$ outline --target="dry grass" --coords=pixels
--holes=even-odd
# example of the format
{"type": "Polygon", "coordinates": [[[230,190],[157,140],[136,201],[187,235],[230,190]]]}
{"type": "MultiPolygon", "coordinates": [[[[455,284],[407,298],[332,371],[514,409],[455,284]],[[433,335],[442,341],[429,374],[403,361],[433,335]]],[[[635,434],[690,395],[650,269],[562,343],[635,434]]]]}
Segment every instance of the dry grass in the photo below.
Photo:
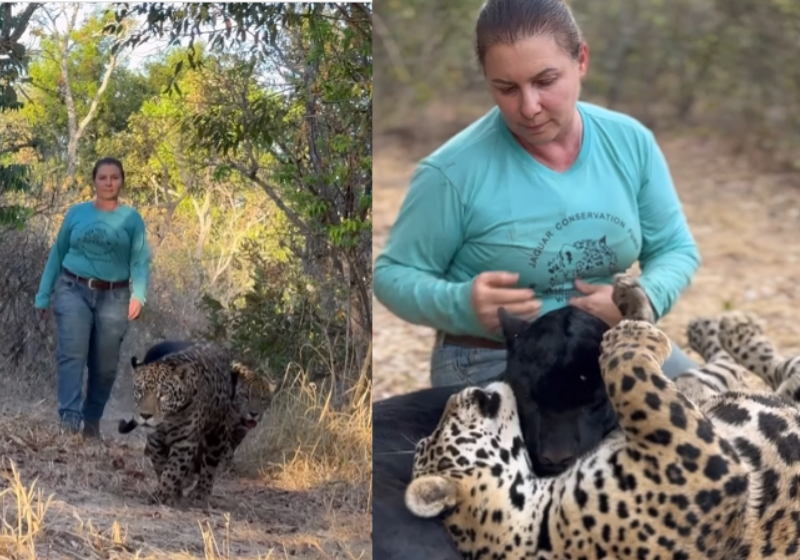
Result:
{"type": "Polygon", "coordinates": [[[0,465],[5,488],[0,493],[0,503],[2,503],[2,514],[0,532],[0,553],[9,556],[27,557],[33,560],[36,558],[36,538],[43,526],[45,515],[52,501],[53,495],[48,496],[45,500],[41,489],[37,489],[35,480],[28,488],[23,484],[18,470],[15,463],[10,461],[2,461],[7,464],[0,465]],[[13,503],[8,505],[9,498],[13,499],[13,503]]]}
{"type": "Polygon", "coordinates": [[[98,442],[63,433],[47,414],[37,413],[42,404],[23,411],[0,410],[0,560],[55,559],[230,560],[301,558],[316,559],[371,559],[371,542],[364,528],[371,525],[371,417],[368,404],[334,411],[329,395],[320,393],[299,371],[293,384],[286,388],[260,426],[250,434],[238,452],[232,472],[222,473],[208,507],[181,506],[174,508],[148,504],[155,478],[143,455],[142,433],[126,437],[115,435],[98,442]]]}
{"type": "Polygon", "coordinates": [[[264,442],[259,440],[259,433],[246,448],[257,463],[272,462],[285,480],[290,481],[297,487],[309,487],[325,483],[354,484],[352,491],[348,493],[354,507],[366,510],[369,506],[366,490],[371,480],[372,464],[371,460],[372,440],[370,398],[366,402],[350,403],[334,407],[331,391],[323,392],[317,384],[306,382],[304,372],[299,371],[273,404],[270,411],[270,421],[264,424],[269,433],[264,442]],[[271,461],[277,457],[277,464],[271,461]]]}

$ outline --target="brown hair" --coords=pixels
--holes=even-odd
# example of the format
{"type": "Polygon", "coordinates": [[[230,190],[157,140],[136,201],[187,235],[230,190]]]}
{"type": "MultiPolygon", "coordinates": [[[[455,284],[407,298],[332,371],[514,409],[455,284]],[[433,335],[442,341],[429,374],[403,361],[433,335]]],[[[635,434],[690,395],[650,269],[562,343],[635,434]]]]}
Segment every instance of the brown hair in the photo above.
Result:
{"type": "Polygon", "coordinates": [[[92,173],[93,180],[95,180],[98,169],[103,165],[114,165],[119,169],[122,180],[122,184],[124,185],[124,171],[122,163],[118,159],[111,157],[106,157],[97,161],[94,166],[92,173]]]}
{"type": "Polygon", "coordinates": [[[582,39],[580,30],[568,6],[561,0],[487,0],[480,11],[476,25],[476,51],[479,62],[483,68],[487,49],[497,44],[513,44],[519,40],[538,35],[549,34],[553,36],[557,44],[575,60],[578,60],[582,39]]]}

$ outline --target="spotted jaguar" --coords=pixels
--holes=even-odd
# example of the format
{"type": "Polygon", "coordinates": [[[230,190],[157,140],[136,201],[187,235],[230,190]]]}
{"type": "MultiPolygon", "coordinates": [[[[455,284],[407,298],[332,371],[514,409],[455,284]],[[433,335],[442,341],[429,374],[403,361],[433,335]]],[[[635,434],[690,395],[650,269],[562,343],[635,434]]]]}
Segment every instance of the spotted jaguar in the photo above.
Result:
{"type": "MultiPolygon", "coordinates": [[[[278,384],[268,375],[258,375],[237,359],[230,363],[231,376],[232,404],[231,413],[228,420],[230,424],[231,444],[223,460],[223,464],[229,466],[234,453],[249,432],[256,427],[271,404],[274,397],[278,390],[278,384]]],[[[134,355],[131,362],[133,368],[152,362],[174,352],[191,347],[194,343],[179,341],[167,341],[154,346],[149,350],[143,362],[139,362],[134,355]]],[[[122,434],[128,434],[139,426],[136,419],[120,420],[118,430],[122,434]]]]}
{"type": "Polygon", "coordinates": [[[192,498],[203,499],[210,497],[217,468],[221,460],[230,454],[232,424],[230,420],[232,408],[231,364],[233,360],[230,351],[212,343],[198,343],[152,362],[138,365],[133,369],[134,400],[136,409],[134,423],[149,430],[144,454],[150,459],[159,482],[153,498],[159,503],[174,504],[181,496],[186,482],[196,471],[197,482],[192,491],[192,498]]]}
{"type": "MultiPolygon", "coordinates": [[[[661,367],[672,349],[668,338],[644,316],[621,321],[603,335],[600,362],[605,388],[619,419],[619,429],[561,474],[550,478],[536,478],[522,437],[516,401],[510,387],[502,382],[467,388],[451,397],[436,430],[416,446],[412,481],[406,491],[406,505],[413,514],[423,517],[440,516],[464,558],[534,558],[538,560],[581,558],[715,559],[800,558],[800,406],[790,399],[763,391],[703,389],[707,395],[693,401],[662,373],[661,367]]],[[[770,389],[791,383],[793,370],[772,368],[772,378],[760,377],[770,389]]],[[[719,340],[729,340],[740,323],[731,315],[719,319],[719,340]]]]}

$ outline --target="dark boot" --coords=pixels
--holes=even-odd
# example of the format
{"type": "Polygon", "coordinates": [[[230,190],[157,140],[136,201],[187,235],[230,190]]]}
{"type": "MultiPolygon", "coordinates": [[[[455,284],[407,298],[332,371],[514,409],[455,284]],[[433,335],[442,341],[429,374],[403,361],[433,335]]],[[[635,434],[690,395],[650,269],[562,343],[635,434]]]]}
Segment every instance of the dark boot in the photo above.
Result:
{"type": "Polygon", "coordinates": [[[84,437],[89,438],[100,438],[100,425],[99,421],[90,421],[84,420],[83,431],[84,437]]]}
{"type": "Polygon", "coordinates": [[[63,432],[64,433],[69,435],[78,433],[80,429],[79,425],[75,425],[74,423],[65,422],[61,422],[60,427],[63,432]]]}
{"type": "Polygon", "coordinates": [[[66,414],[60,418],[60,426],[64,433],[69,434],[77,434],[80,430],[81,418],[72,414],[66,414]]]}

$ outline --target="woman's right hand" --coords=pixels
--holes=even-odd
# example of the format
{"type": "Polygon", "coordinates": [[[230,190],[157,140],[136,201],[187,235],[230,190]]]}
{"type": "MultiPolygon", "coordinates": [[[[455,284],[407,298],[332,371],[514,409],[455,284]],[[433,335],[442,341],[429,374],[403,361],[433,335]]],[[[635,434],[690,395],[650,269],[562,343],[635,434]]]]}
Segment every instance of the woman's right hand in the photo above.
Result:
{"type": "Polygon", "coordinates": [[[532,289],[515,287],[520,275],[516,273],[497,271],[489,271],[479,274],[474,280],[472,290],[472,303],[479,322],[489,333],[498,333],[500,329],[498,310],[501,306],[511,314],[530,320],[537,316],[541,308],[541,302],[534,298],[535,294],[532,289]]]}
{"type": "Polygon", "coordinates": [[[45,321],[47,318],[47,309],[37,309],[36,312],[37,312],[37,316],[40,321],[45,321]]]}

